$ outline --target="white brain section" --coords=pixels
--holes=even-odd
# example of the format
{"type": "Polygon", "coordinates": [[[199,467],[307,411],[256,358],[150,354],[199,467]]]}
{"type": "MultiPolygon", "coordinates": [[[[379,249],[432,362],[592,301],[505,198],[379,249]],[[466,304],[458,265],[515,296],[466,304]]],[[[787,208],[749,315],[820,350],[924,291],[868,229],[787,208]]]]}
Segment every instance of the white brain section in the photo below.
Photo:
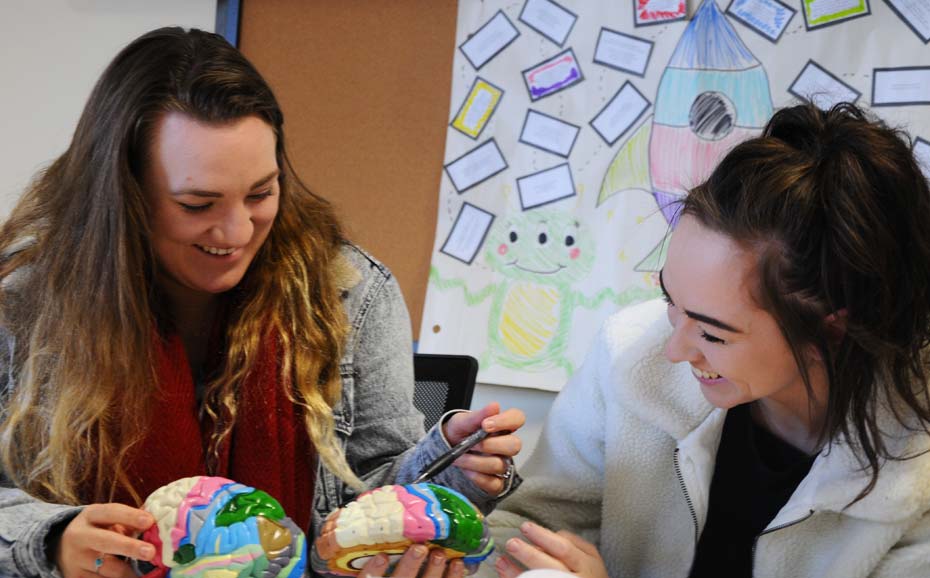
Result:
{"type": "Polygon", "coordinates": [[[492,553],[494,545],[483,516],[466,497],[447,487],[432,484],[387,485],[361,494],[357,500],[330,514],[325,521],[321,534],[315,541],[311,557],[312,568],[316,573],[349,576],[356,576],[368,560],[379,553],[385,553],[395,561],[413,544],[419,543],[442,550],[449,559],[461,558],[472,571],[492,553]]]}
{"type": "Polygon", "coordinates": [[[185,577],[206,578],[301,578],[306,568],[306,542],[304,534],[284,512],[279,503],[265,492],[221,477],[198,476],[179,480],[158,489],[147,498],[143,507],[155,517],[156,523],[143,534],[143,539],[153,544],[157,553],[152,563],[137,562],[136,572],[150,578],[185,577]]]}

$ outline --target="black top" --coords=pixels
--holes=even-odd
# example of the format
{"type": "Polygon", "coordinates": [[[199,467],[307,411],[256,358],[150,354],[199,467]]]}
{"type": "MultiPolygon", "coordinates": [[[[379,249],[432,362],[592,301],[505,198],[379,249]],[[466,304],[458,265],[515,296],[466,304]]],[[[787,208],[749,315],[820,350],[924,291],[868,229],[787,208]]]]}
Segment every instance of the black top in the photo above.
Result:
{"type": "Polygon", "coordinates": [[[750,577],[752,573],[752,550],[756,539],[784,505],[811,467],[815,456],[808,456],[755,423],[750,414],[750,405],[745,404],[730,409],[726,416],[711,485],[707,521],[700,538],[690,574],[691,578],[715,577],[750,577]]]}

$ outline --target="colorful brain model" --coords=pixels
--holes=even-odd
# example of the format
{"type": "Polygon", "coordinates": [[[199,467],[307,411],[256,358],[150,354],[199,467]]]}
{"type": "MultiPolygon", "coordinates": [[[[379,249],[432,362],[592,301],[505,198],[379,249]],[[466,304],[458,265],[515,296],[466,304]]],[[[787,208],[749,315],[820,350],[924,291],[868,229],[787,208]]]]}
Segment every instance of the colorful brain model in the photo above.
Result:
{"type": "Polygon", "coordinates": [[[442,550],[449,559],[462,558],[467,568],[473,569],[493,552],[494,545],[483,516],[466,497],[447,487],[432,484],[387,485],[364,493],[355,500],[327,517],[320,535],[315,541],[311,556],[311,565],[315,572],[349,576],[357,575],[365,563],[378,553],[386,553],[394,563],[413,544],[419,543],[442,550]]]}
{"type": "Polygon", "coordinates": [[[300,578],[306,567],[306,543],[304,534],[285,514],[279,503],[266,493],[221,477],[198,476],[179,480],[158,489],[147,498],[143,508],[153,514],[157,522],[143,534],[142,539],[155,545],[156,555],[151,564],[138,561],[136,571],[149,577],[246,578],[300,578]]]}

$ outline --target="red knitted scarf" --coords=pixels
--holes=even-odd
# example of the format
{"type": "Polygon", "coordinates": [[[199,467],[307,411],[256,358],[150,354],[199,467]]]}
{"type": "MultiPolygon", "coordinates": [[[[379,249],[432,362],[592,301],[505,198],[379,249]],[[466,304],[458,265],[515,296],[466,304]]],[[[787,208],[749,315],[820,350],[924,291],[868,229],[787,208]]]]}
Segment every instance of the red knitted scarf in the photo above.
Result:
{"type": "MultiPolygon", "coordinates": [[[[303,423],[301,409],[289,399],[281,384],[277,352],[277,339],[270,337],[264,340],[260,360],[240,386],[238,394],[236,424],[221,448],[216,471],[209,474],[225,477],[262,490],[279,500],[286,513],[304,530],[309,529],[314,482],[315,452],[303,423]]],[[[159,391],[153,403],[152,421],[146,436],[130,455],[128,471],[134,487],[143,499],[157,488],[180,478],[208,474],[205,459],[206,442],[213,429],[213,422],[206,416],[201,420],[192,374],[180,336],[174,335],[167,342],[157,341],[159,391]]],[[[133,503],[127,494],[118,496],[118,501],[133,503]]]]}

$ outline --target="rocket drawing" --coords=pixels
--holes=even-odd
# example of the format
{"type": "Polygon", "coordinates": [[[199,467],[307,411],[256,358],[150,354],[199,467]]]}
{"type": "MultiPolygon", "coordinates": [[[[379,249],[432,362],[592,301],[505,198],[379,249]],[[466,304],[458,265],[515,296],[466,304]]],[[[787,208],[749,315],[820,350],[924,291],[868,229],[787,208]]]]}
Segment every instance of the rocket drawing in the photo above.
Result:
{"type": "MultiPolygon", "coordinates": [[[[677,221],[677,201],[707,177],[722,157],[736,144],[759,133],[773,111],[767,75],[763,67],[746,46],[713,0],[704,0],[683,32],[660,81],[655,100],[655,112],[651,119],[647,118],[621,147],[608,167],[601,185],[597,204],[624,190],[636,189],[650,192],[671,229],[677,221]]],[[[668,235],[635,269],[640,271],[655,271],[661,268],[668,239],[668,235]]]]}

